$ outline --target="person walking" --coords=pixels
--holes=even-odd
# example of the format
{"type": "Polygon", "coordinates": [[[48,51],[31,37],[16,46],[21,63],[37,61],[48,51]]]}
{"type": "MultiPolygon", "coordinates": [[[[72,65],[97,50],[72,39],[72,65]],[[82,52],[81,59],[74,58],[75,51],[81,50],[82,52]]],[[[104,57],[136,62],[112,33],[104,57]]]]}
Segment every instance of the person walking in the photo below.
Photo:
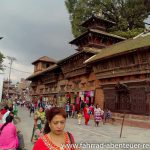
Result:
{"type": "Polygon", "coordinates": [[[81,124],[82,114],[80,110],[77,115],[78,123],[80,126],[81,124]]]}
{"type": "Polygon", "coordinates": [[[14,116],[8,115],[6,118],[6,122],[2,124],[0,124],[0,149],[5,150],[16,150],[16,148],[18,147],[19,141],[18,143],[17,131],[16,126],[12,123],[13,117],[14,116]]]}
{"type": "Polygon", "coordinates": [[[104,120],[103,124],[105,124],[107,121],[107,119],[109,123],[109,119],[113,116],[112,115],[111,111],[107,108],[106,109],[104,112],[104,120]]]}
{"type": "Polygon", "coordinates": [[[16,116],[17,118],[18,110],[17,105],[15,101],[13,103],[13,110],[14,116],[16,116]]]}
{"type": "Polygon", "coordinates": [[[34,103],[31,103],[30,110],[30,118],[32,113],[34,114],[35,108],[34,103]]]}
{"type": "Polygon", "coordinates": [[[43,136],[40,138],[38,140],[35,144],[33,150],[77,150],[74,148],[69,147],[68,149],[67,144],[71,144],[75,143],[74,138],[72,134],[68,132],[65,132],[64,130],[66,123],[66,117],[67,117],[66,113],[64,109],[59,107],[54,107],[49,110],[47,110],[46,115],[46,122],[44,130],[44,136],[43,136]],[[66,144],[66,148],[65,146],[66,144]]]}
{"type": "Polygon", "coordinates": [[[70,117],[70,106],[69,101],[65,106],[66,113],[68,118],[70,117]]]}
{"type": "Polygon", "coordinates": [[[2,123],[5,123],[6,122],[6,118],[10,113],[13,114],[13,108],[12,107],[8,107],[7,111],[2,117],[2,123]]]}
{"type": "Polygon", "coordinates": [[[98,104],[97,104],[95,108],[94,109],[94,116],[95,126],[99,127],[98,126],[100,121],[102,121],[101,112],[101,110],[98,104]]]}
{"type": "Polygon", "coordinates": [[[37,112],[35,112],[34,117],[34,124],[31,140],[31,142],[35,143],[38,139],[39,137],[43,135],[43,131],[45,120],[45,114],[43,106],[42,108],[41,106],[37,112]]]}
{"type": "Polygon", "coordinates": [[[85,125],[89,125],[88,124],[90,118],[90,115],[91,113],[87,104],[86,104],[84,108],[83,109],[85,121],[85,125]]]}
{"type": "Polygon", "coordinates": [[[73,119],[75,116],[75,110],[76,112],[75,108],[75,104],[73,102],[72,107],[71,113],[72,111],[71,116],[73,119]]]}
{"type": "Polygon", "coordinates": [[[3,115],[7,112],[8,108],[7,104],[6,107],[5,105],[3,109],[1,109],[0,113],[3,115]]]}

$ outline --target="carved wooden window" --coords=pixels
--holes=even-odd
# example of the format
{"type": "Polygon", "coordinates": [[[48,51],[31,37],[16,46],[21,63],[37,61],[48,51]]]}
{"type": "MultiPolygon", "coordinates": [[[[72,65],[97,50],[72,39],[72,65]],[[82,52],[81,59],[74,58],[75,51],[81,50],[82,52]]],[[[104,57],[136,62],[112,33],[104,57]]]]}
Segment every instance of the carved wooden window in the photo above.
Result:
{"type": "Polygon", "coordinates": [[[107,43],[108,45],[112,45],[113,43],[113,42],[110,38],[109,41],[107,43]]]}
{"type": "Polygon", "coordinates": [[[127,56],[127,64],[130,65],[135,64],[135,61],[134,56],[135,55],[131,54],[127,56]]]}
{"type": "Polygon", "coordinates": [[[46,68],[46,64],[44,63],[42,63],[42,68],[46,69],[44,68],[46,68]]]}
{"type": "Polygon", "coordinates": [[[53,86],[51,83],[49,86],[50,90],[53,86]]]}
{"type": "Polygon", "coordinates": [[[61,91],[65,91],[65,85],[61,85],[61,87],[60,85],[61,91]]]}
{"type": "Polygon", "coordinates": [[[100,42],[99,38],[97,36],[96,38],[96,44],[99,44],[100,42]]]}
{"type": "Polygon", "coordinates": [[[115,67],[120,67],[121,66],[121,62],[119,58],[116,58],[114,62],[115,63],[115,67]]]}
{"type": "Polygon", "coordinates": [[[41,78],[39,81],[38,79],[38,85],[42,84],[41,78]]]}
{"type": "Polygon", "coordinates": [[[108,62],[104,62],[102,65],[102,69],[108,69],[108,62]]]}
{"type": "Polygon", "coordinates": [[[141,61],[141,62],[145,63],[143,62],[148,62],[148,57],[145,53],[140,55],[141,61]]]}
{"type": "Polygon", "coordinates": [[[46,65],[46,69],[47,68],[51,65],[47,63],[46,65]]]}
{"type": "Polygon", "coordinates": [[[48,92],[48,88],[45,88],[45,92],[48,92]]]}
{"type": "Polygon", "coordinates": [[[79,83],[74,82],[76,83],[74,83],[74,88],[79,88],[79,83]]]}
{"type": "Polygon", "coordinates": [[[106,37],[103,37],[102,39],[102,43],[105,44],[107,43],[107,41],[106,37]]]}
{"type": "Polygon", "coordinates": [[[95,36],[93,36],[93,43],[96,43],[97,39],[97,37],[95,36]]]}
{"type": "Polygon", "coordinates": [[[40,89],[40,93],[42,94],[43,93],[43,89],[40,89]]]}
{"type": "Polygon", "coordinates": [[[96,64],[94,68],[97,70],[95,71],[97,71],[101,70],[101,66],[102,65],[98,64],[97,65],[96,64]]]}

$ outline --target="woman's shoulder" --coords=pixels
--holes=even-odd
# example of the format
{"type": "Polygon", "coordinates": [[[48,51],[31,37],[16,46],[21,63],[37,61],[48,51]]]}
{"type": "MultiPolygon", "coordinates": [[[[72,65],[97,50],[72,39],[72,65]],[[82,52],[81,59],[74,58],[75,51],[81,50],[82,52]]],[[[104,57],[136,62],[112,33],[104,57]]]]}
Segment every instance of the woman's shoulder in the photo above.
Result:
{"type": "Polygon", "coordinates": [[[69,136],[69,135],[73,136],[74,135],[70,132],[69,131],[65,131],[64,133],[69,136]]]}
{"type": "Polygon", "coordinates": [[[65,132],[66,138],[67,136],[66,141],[68,143],[75,143],[75,140],[73,134],[69,132],[65,132]],[[68,140],[70,141],[67,141],[68,140]]]}
{"type": "Polygon", "coordinates": [[[6,127],[11,127],[16,128],[16,125],[13,123],[11,122],[7,124],[6,127]]]}
{"type": "Polygon", "coordinates": [[[34,145],[33,150],[48,150],[46,148],[46,144],[45,146],[43,139],[44,136],[43,136],[39,138],[34,145]]]}

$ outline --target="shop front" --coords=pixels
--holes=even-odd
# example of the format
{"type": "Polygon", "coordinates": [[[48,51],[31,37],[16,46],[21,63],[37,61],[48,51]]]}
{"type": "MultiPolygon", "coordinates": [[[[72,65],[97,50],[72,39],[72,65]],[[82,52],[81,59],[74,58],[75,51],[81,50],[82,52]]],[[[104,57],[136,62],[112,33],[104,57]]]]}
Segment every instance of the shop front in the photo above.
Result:
{"type": "Polygon", "coordinates": [[[75,101],[76,109],[79,110],[81,106],[80,106],[82,101],[88,105],[89,106],[94,105],[95,99],[95,95],[94,97],[95,91],[93,90],[89,91],[81,91],[77,92],[75,99],[75,101]]]}

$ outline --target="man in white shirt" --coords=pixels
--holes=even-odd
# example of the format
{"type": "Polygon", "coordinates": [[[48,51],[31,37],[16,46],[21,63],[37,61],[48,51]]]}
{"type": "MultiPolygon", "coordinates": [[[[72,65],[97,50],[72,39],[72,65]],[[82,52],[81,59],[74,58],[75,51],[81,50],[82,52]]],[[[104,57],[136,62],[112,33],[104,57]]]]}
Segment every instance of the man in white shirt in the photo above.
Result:
{"type": "Polygon", "coordinates": [[[5,123],[6,122],[6,118],[10,113],[11,111],[12,113],[13,108],[9,107],[11,108],[8,108],[7,112],[3,115],[2,119],[2,123],[5,123]]]}

